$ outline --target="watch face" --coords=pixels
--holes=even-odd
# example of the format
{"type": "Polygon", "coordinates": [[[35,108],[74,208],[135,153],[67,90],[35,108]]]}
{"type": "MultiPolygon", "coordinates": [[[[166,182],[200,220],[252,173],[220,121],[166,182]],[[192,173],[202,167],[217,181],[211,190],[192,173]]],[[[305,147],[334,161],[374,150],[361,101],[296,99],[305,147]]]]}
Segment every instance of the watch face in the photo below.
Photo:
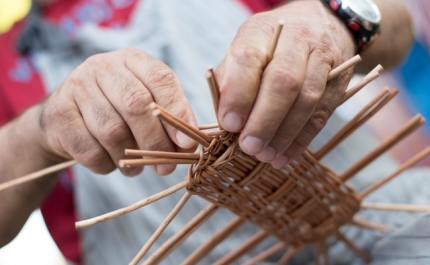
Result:
{"type": "Polygon", "coordinates": [[[381,16],[379,10],[375,4],[370,0],[344,0],[342,3],[347,5],[354,13],[358,15],[364,19],[369,21],[373,23],[379,23],[381,18],[381,16]]]}

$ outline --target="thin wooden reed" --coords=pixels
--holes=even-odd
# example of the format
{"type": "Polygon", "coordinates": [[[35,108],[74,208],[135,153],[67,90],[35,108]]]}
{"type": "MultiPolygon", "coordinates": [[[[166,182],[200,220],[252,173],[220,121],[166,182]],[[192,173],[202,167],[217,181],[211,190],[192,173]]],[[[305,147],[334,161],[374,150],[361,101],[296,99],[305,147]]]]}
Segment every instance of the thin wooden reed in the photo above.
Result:
{"type": "Polygon", "coordinates": [[[246,222],[241,217],[236,217],[220,230],[208,239],[204,244],[200,246],[180,264],[184,265],[191,264],[195,264],[203,258],[214,248],[234,232],[246,222]]]}
{"type": "Polygon", "coordinates": [[[362,203],[361,206],[362,209],[371,209],[375,210],[392,211],[397,211],[416,212],[426,212],[430,211],[430,206],[419,205],[399,204],[379,203],[362,203]]]}
{"type": "Polygon", "coordinates": [[[362,62],[362,57],[361,59],[360,55],[357,55],[340,65],[333,70],[329,73],[327,81],[329,81],[335,77],[339,75],[343,72],[361,62],[362,62]]]}
{"type": "Polygon", "coordinates": [[[344,103],[359,91],[365,86],[380,76],[380,74],[383,70],[382,66],[380,65],[378,65],[369,73],[358,83],[354,86],[348,90],[346,92],[340,104],[341,105],[344,103]]]}
{"type": "Polygon", "coordinates": [[[65,162],[40,170],[13,180],[0,184],[0,192],[7,189],[35,180],[56,172],[63,170],[77,164],[77,161],[73,160],[65,162]]]}
{"type": "Polygon", "coordinates": [[[369,263],[371,259],[369,255],[358,247],[355,243],[346,237],[343,233],[339,232],[338,231],[335,235],[338,239],[342,241],[352,250],[365,261],[369,263]]]}
{"type": "Polygon", "coordinates": [[[205,133],[200,131],[196,128],[192,126],[180,119],[171,114],[160,106],[155,103],[151,103],[150,106],[153,110],[153,116],[160,117],[164,121],[176,128],[203,146],[207,146],[212,139],[205,133]]]}
{"type": "Polygon", "coordinates": [[[207,82],[210,89],[210,91],[213,103],[213,106],[216,116],[218,112],[219,101],[220,95],[220,89],[217,81],[215,77],[215,74],[212,67],[209,67],[208,72],[207,70],[206,76],[207,82]]]}
{"type": "Polygon", "coordinates": [[[200,161],[197,159],[186,159],[164,158],[155,158],[153,159],[124,159],[119,161],[119,166],[122,168],[128,168],[141,166],[152,165],[156,165],[175,164],[177,165],[182,164],[196,164],[200,161]]]}
{"type": "Polygon", "coordinates": [[[103,222],[123,215],[136,210],[154,202],[170,195],[186,187],[188,182],[185,180],[165,190],[133,204],[128,206],[111,212],[97,217],[82,221],[76,222],[76,229],[81,229],[103,222]]]}
{"type": "Polygon", "coordinates": [[[288,246],[285,243],[281,242],[280,242],[279,243],[262,252],[256,256],[244,263],[243,265],[254,265],[258,264],[271,256],[275,254],[288,246]]]}
{"type": "Polygon", "coordinates": [[[187,202],[191,196],[191,194],[187,192],[186,192],[178,203],[174,208],[169,214],[163,222],[157,229],[146,243],[131,262],[130,261],[130,265],[137,265],[138,263],[143,257],[155,242],[170,223],[176,216],[183,207],[187,202]]]}
{"type": "Polygon", "coordinates": [[[199,130],[203,130],[214,129],[219,128],[219,124],[217,123],[212,124],[200,125],[198,126],[199,130]]]}
{"type": "MultiPolygon", "coordinates": [[[[138,150],[126,149],[124,153],[125,153],[126,156],[133,156],[144,157],[142,156],[151,157],[167,158],[184,159],[200,159],[200,154],[192,153],[186,153],[170,152],[158,151],[138,150]]],[[[204,156],[205,159],[208,156],[204,156]]]]}
{"type": "Polygon", "coordinates": [[[365,167],[382,154],[388,150],[393,146],[399,142],[418,128],[423,124],[424,124],[424,120],[421,115],[417,115],[406,124],[397,132],[388,138],[376,148],[357,162],[343,173],[340,177],[344,182],[349,179],[365,167]]]}
{"type": "Polygon", "coordinates": [[[226,255],[214,263],[213,265],[223,265],[230,264],[255,247],[259,243],[269,235],[264,231],[262,230],[255,234],[249,239],[236,249],[226,255]]]}
{"type": "Polygon", "coordinates": [[[275,28],[274,35],[269,46],[267,53],[267,61],[268,63],[273,59],[276,48],[284,25],[284,23],[283,21],[279,21],[276,26],[275,28]]]}
{"type": "Polygon", "coordinates": [[[318,159],[322,159],[326,155],[357,129],[358,127],[370,118],[372,113],[368,111],[373,108],[377,111],[377,106],[385,96],[385,99],[390,92],[388,88],[384,88],[381,92],[376,95],[373,100],[371,100],[368,104],[364,106],[362,110],[359,112],[346,124],[325,144],[317,151],[315,153],[315,157],[318,159]],[[365,114],[367,113],[369,113],[366,117],[365,114]]]}
{"type": "Polygon", "coordinates": [[[277,265],[283,265],[287,263],[294,255],[297,251],[297,249],[293,247],[292,247],[287,250],[287,251],[281,258],[277,263],[277,265]]]}
{"type": "Polygon", "coordinates": [[[353,218],[350,223],[354,225],[359,226],[364,228],[378,231],[383,232],[385,232],[390,229],[389,226],[382,224],[369,221],[364,219],[358,218],[353,218]]]}
{"type": "Polygon", "coordinates": [[[149,257],[141,265],[154,265],[158,264],[168,255],[174,250],[199,227],[218,210],[218,207],[212,204],[209,204],[186,224],[183,228],[170,238],[149,257]]]}
{"type": "Polygon", "coordinates": [[[377,189],[381,187],[409,168],[417,163],[426,157],[430,154],[430,146],[429,146],[413,157],[400,166],[397,170],[388,176],[380,180],[360,193],[360,197],[363,198],[367,196],[371,193],[377,189]]]}

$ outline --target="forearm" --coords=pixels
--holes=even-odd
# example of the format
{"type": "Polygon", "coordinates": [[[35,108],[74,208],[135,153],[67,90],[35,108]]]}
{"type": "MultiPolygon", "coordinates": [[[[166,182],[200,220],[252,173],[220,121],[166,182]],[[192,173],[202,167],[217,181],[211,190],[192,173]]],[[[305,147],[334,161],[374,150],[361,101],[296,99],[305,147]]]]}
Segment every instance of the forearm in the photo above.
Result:
{"type": "MultiPolygon", "coordinates": [[[[48,158],[40,144],[40,129],[38,124],[40,111],[41,106],[34,106],[13,121],[0,128],[0,169],[0,184],[8,181],[49,166],[59,161],[48,158]]],[[[55,184],[56,180],[55,176],[47,176],[47,177],[0,192],[0,247],[10,242],[17,234],[22,227],[33,210],[37,208],[55,184]]]]}
{"type": "Polygon", "coordinates": [[[382,17],[381,26],[381,35],[370,47],[361,54],[363,61],[357,69],[357,71],[364,73],[370,70],[378,64],[381,64],[384,68],[388,68],[394,66],[399,63],[408,51],[413,40],[413,32],[411,19],[405,5],[404,0],[374,0],[381,12],[382,17]]]}

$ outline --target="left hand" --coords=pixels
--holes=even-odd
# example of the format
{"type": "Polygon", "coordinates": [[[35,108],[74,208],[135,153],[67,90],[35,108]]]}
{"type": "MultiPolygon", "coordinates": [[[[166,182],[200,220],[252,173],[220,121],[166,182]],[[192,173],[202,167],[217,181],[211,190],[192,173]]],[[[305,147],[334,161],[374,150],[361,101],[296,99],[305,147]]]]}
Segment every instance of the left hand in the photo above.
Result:
{"type": "Polygon", "coordinates": [[[241,131],[239,142],[242,150],[264,162],[271,162],[276,168],[280,168],[303,152],[323,127],[340,102],[346,88],[352,76],[351,69],[327,83],[328,74],[334,68],[354,56],[354,42],[346,26],[332,14],[319,0],[313,1],[294,1],[274,10],[254,15],[243,24],[216,73],[221,91],[218,115],[220,123],[227,131],[241,131]],[[285,23],[273,59],[268,62],[266,53],[274,34],[275,25],[282,19],[285,23]]]}

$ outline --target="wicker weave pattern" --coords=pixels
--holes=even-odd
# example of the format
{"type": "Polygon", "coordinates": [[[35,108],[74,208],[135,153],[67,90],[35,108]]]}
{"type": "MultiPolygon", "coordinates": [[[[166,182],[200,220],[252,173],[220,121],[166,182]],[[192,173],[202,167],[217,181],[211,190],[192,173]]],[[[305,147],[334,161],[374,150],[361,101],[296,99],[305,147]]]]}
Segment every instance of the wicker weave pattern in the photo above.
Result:
{"type": "Polygon", "coordinates": [[[310,151],[305,152],[298,160],[291,163],[281,170],[276,170],[268,164],[259,161],[241,151],[237,143],[238,135],[231,133],[225,133],[225,135],[215,137],[213,143],[201,153],[207,155],[208,159],[190,167],[190,179],[188,187],[189,191],[221,207],[227,208],[243,218],[252,222],[289,245],[298,247],[304,244],[314,243],[336,232],[340,226],[348,223],[359,209],[361,201],[353,189],[349,187],[338,178],[335,173],[315,159],[310,151]]]}

